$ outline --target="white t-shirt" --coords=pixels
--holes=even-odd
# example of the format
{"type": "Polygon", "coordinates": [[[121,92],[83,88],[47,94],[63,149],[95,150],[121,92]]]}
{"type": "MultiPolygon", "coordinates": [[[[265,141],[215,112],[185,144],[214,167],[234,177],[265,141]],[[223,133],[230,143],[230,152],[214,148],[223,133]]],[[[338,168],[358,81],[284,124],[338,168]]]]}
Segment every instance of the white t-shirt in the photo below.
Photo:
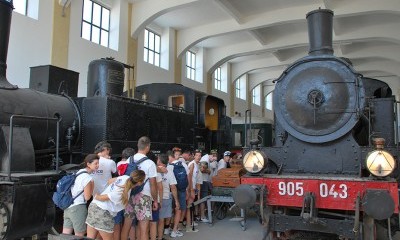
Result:
{"type": "Polygon", "coordinates": [[[227,168],[227,162],[224,161],[224,159],[221,159],[218,163],[218,167],[217,171],[221,170],[219,169],[227,168]]]}
{"type": "MultiPolygon", "coordinates": [[[[156,178],[157,174],[157,171],[155,163],[152,160],[148,159],[139,164],[138,169],[144,171],[146,175],[145,181],[149,178],[156,178]]],[[[151,197],[150,181],[147,181],[142,191],[143,194],[151,197]]],[[[133,158],[134,160],[135,163],[144,157],[146,157],[144,154],[140,153],[136,153],[133,158]]]]}
{"type": "Polygon", "coordinates": [[[204,182],[211,182],[211,178],[216,175],[214,173],[217,167],[216,161],[214,161],[210,162],[210,155],[207,154],[202,157],[201,156],[200,162],[206,162],[208,166],[208,169],[210,169],[211,173],[202,173],[202,177],[204,182]]]}
{"type": "MultiPolygon", "coordinates": [[[[124,209],[126,207],[122,204],[122,200],[121,200],[124,189],[125,184],[126,182],[129,178],[129,176],[124,175],[117,177],[117,178],[114,183],[111,184],[107,186],[105,190],[100,194],[105,195],[107,195],[110,199],[106,201],[101,201],[94,199],[92,202],[102,209],[105,210],[109,211],[112,216],[116,216],[118,212],[124,209]]],[[[130,191],[128,191],[128,198],[130,194],[130,191]]]]}
{"type": "MultiPolygon", "coordinates": [[[[194,161],[196,160],[192,160],[189,164],[188,166],[189,168],[189,172],[190,170],[190,166],[194,165],[192,179],[192,184],[193,189],[196,189],[196,184],[199,183],[200,179],[199,181],[200,170],[198,164],[194,161]]],[[[201,180],[201,182],[200,185],[202,182],[201,180]]]]}
{"type": "MultiPolygon", "coordinates": [[[[75,205],[85,204],[86,202],[84,198],[84,193],[82,192],[87,185],[90,181],[93,181],[92,176],[91,174],[87,173],[83,173],[76,177],[75,182],[71,189],[72,197],[76,197],[73,204],[68,207],[77,206],[75,205]],[[80,193],[81,193],[77,198],[76,196],[80,193]]],[[[78,174],[84,171],[88,171],[85,168],[84,169],[80,169],[76,174],[78,174]]]]}
{"type": "Polygon", "coordinates": [[[103,192],[107,186],[107,184],[108,180],[112,178],[112,173],[114,173],[117,171],[116,167],[116,163],[111,159],[103,158],[105,157],[100,157],[99,160],[99,166],[98,170],[94,173],[93,172],[94,188],[93,194],[99,194],[103,192]]]}
{"type": "Polygon", "coordinates": [[[173,171],[169,171],[166,173],[156,173],[162,178],[163,190],[163,199],[170,199],[170,185],[175,185],[177,184],[176,179],[174,175],[173,171]]]}

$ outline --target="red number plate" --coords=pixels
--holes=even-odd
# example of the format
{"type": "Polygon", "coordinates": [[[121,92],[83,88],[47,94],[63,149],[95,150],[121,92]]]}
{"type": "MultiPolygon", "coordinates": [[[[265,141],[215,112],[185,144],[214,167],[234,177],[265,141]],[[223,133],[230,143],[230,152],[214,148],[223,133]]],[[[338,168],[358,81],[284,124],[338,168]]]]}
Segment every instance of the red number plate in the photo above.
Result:
{"type": "Polygon", "coordinates": [[[285,206],[302,207],[304,197],[306,193],[313,193],[316,200],[316,207],[318,208],[344,210],[355,210],[356,199],[358,194],[362,197],[368,189],[384,189],[389,191],[395,203],[395,213],[398,213],[398,192],[397,183],[385,181],[380,182],[376,181],[366,181],[355,179],[334,179],[330,178],[314,179],[309,179],[305,178],[301,179],[292,177],[264,178],[243,177],[241,180],[241,184],[262,184],[266,185],[268,191],[267,200],[268,205],[285,206]]]}

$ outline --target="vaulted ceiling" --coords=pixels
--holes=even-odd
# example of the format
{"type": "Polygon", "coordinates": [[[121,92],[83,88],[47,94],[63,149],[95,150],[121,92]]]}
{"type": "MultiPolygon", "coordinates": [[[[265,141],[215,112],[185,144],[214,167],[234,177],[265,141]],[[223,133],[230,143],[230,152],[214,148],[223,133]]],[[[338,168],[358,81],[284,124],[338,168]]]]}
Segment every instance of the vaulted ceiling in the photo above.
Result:
{"type": "Polygon", "coordinates": [[[130,0],[133,4],[132,34],[135,38],[148,24],[155,24],[161,27],[170,27],[177,30],[177,57],[181,57],[185,51],[196,47],[209,48],[205,63],[206,71],[211,73],[220,65],[227,62],[231,63],[232,80],[247,73],[252,87],[262,82],[267,83],[278,77],[283,70],[292,62],[308,54],[308,38],[306,16],[308,12],[319,8],[330,9],[334,12],[333,29],[333,40],[334,54],[339,57],[345,57],[351,60],[355,69],[365,76],[374,78],[389,77],[400,80],[400,0],[395,0],[130,0]]]}

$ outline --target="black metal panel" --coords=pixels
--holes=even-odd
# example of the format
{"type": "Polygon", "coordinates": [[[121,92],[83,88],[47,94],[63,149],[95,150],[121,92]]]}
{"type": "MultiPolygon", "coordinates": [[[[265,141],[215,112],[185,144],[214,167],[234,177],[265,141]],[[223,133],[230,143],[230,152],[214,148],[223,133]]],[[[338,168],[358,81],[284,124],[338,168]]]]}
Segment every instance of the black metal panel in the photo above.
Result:
{"type": "Polygon", "coordinates": [[[381,98],[371,99],[371,105],[372,115],[371,117],[372,121],[371,128],[373,137],[377,138],[377,137],[385,139],[385,145],[390,146],[396,144],[395,139],[394,126],[395,128],[395,121],[394,104],[395,100],[393,96],[393,98],[381,98]]]}
{"type": "Polygon", "coordinates": [[[341,220],[322,218],[318,218],[319,222],[317,223],[311,223],[305,220],[299,216],[293,216],[272,214],[270,217],[270,221],[269,224],[271,231],[285,232],[291,230],[312,231],[319,232],[336,234],[345,237],[343,238],[355,239],[355,234],[353,230],[354,226],[354,221],[348,220],[341,220]]]}
{"type": "MultiPolygon", "coordinates": [[[[13,142],[13,158],[11,164],[11,172],[35,172],[35,155],[32,141],[29,129],[21,127],[13,127],[13,134],[14,135],[13,142]]],[[[7,126],[2,126],[0,129],[0,158],[1,160],[0,171],[5,173],[8,169],[8,165],[9,149],[8,151],[9,143],[9,138],[10,128],[7,126]]]]}
{"type": "Polygon", "coordinates": [[[37,90],[42,92],[56,94],[60,94],[63,92],[71,97],[77,97],[78,89],[79,73],[74,71],[50,65],[31,67],[30,76],[30,84],[28,88],[37,90]]]}
{"type": "Polygon", "coordinates": [[[90,97],[83,99],[81,108],[82,110],[82,150],[84,154],[93,153],[95,145],[106,138],[106,133],[107,101],[106,97],[90,97]]]}
{"type": "Polygon", "coordinates": [[[11,222],[8,229],[6,239],[14,239],[29,236],[49,230],[53,224],[55,216],[55,207],[50,197],[50,194],[45,184],[30,184],[20,185],[16,184],[14,187],[14,191],[11,222]]]}
{"type": "MultiPolygon", "coordinates": [[[[53,118],[56,117],[61,117],[62,119],[60,126],[60,136],[65,136],[69,127],[71,127],[75,122],[78,129],[78,114],[75,110],[71,102],[65,97],[57,95],[43,93],[41,92],[29,89],[20,89],[16,90],[0,90],[0,124],[9,125],[11,115],[19,115],[43,117],[53,118]]],[[[14,122],[17,125],[26,127],[30,129],[32,140],[35,150],[53,148],[55,147],[56,131],[56,121],[41,120],[33,119],[15,119],[14,122]]],[[[63,146],[67,145],[65,137],[60,137],[60,146],[63,146]]],[[[76,135],[80,130],[76,129],[76,135]]]]}
{"type": "Polygon", "coordinates": [[[275,162],[278,165],[282,164],[282,173],[305,173],[319,175],[319,174],[358,175],[360,171],[360,166],[363,159],[361,159],[361,149],[350,134],[348,134],[342,138],[332,142],[321,144],[316,144],[304,142],[297,139],[290,135],[285,142],[284,146],[280,147],[266,148],[262,148],[262,150],[268,158],[275,162]]]}
{"type": "Polygon", "coordinates": [[[142,136],[148,136],[152,142],[152,150],[159,152],[164,152],[176,145],[186,148],[193,148],[194,134],[194,118],[192,114],[169,110],[162,107],[157,107],[149,105],[145,103],[126,98],[100,97],[85,98],[82,103],[83,115],[83,152],[88,153],[93,152],[94,147],[100,140],[108,140],[112,145],[113,149],[113,153],[118,154],[126,147],[131,147],[136,148],[137,140],[142,136]]]}

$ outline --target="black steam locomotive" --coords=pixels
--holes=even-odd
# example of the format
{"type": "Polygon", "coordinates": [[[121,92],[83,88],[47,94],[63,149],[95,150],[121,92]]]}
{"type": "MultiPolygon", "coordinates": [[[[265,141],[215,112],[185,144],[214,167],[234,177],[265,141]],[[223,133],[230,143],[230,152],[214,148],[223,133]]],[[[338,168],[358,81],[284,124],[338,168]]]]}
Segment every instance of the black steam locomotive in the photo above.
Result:
{"type": "MultiPolygon", "coordinates": [[[[230,140],[224,143],[223,139],[230,139],[230,118],[225,116],[225,106],[223,100],[198,92],[177,84],[151,84],[137,88],[136,93],[142,100],[123,97],[124,65],[116,61],[108,59],[95,60],[89,65],[87,98],[76,98],[76,92],[55,94],[68,85],[68,81],[61,81],[59,86],[52,87],[57,80],[48,77],[48,82],[44,79],[32,79],[31,71],[31,85],[38,89],[48,85],[49,93],[30,89],[21,89],[9,83],[6,77],[6,63],[11,19],[13,6],[11,1],[0,0],[0,147],[0,239],[15,239],[41,233],[51,229],[58,212],[51,199],[57,181],[63,174],[62,170],[67,170],[76,167],[84,155],[94,151],[94,146],[100,141],[105,140],[111,143],[114,153],[119,154],[126,147],[135,147],[140,136],[150,136],[153,152],[163,152],[176,146],[186,149],[197,148],[207,150],[214,148],[229,149],[230,140]]],[[[114,159],[119,155],[113,155],[114,159]]]]}
{"type": "Polygon", "coordinates": [[[395,99],[388,85],[381,81],[364,77],[355,71],[347,60],[333,56],[332,39],[332,27],[333,11],[320,9],[307,14],[310,44],[309,56],[300,59],[287,68],[276,81],[273,103],[275,112],[274,143],[272,147],[260,147],[257,141],[251,141],[251,146],[247,150],[243,162],[249,174],[241,178],[241,184],[236,190],[234,196],[236,204],[244,208],[256,205],[266,229],[264,239],[389,239],[399,225],[398,163],[399,153],[395,99]],[[381,231],[386,233],[380,238],[376,234],[381,231]]]}

